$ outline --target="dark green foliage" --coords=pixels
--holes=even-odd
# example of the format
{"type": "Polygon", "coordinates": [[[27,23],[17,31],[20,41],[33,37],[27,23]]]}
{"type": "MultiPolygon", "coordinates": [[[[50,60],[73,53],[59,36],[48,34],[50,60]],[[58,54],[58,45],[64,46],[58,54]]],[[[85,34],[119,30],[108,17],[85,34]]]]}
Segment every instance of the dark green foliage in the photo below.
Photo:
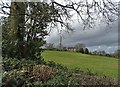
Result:
{"type": "Polygon", "coordinates": [[[88,54],[89,54],[89,52],[88,48],[85,48],[85,52],[83,53],[88,54]]]}
{"type": "Polygon", "coordinates": [[[82,72],[83,72],[80,68],[75,68],[71,70],[75,73],[82,72]]]}
{"type": "MultiPolygon", "coordinates": [[[[47,25],[53,21],[52,19],[57,16],[57,10],[56,10],[50,5],[49,4],[40,2],[38,3],[33,2],[29,3],[20,3],[14,2],[16,3],[11,2],[11,7],[10,11],[11,15],[7,18],[6,19],[4,23],[3,24],[3,28],[2,26],[3,32],[3,47],[2,45],[3,53],[3,54],[4,59],[5,57],[10,58],[8,57],[20,59],[23,58],[34,60],[42,58],[40,57],[42,49],[40,47],[44,44],[46,43],[44,39],[46,35],[48,35],[46,28],[50,25],[47,25]],[[28,10],[26,6],[29,6],[29,8],[28,10]],[[12,9],[13,8],[15,9],[12,9]],[[25,15],[26,14],[28,15],[25,15]]],[[[56,19],[57,21],[57,18],[56,19]]]]}
{"type": "MultiPolygon", "coordinates": [[[[44,43],[45,45],[44,37],[49,34],[46,30],[48,27],[50,23],[56,25],[55,23],[56,23],[60,22],[61,26],[65,26],[61,18],[61,14],[62,15],[62,17],[65,12],[67,16],[66,10],[68,9],[62,8],[64,13],[60,13],[61,9],[59,7],[55,10],[53,3],[52,5],[50,4],[38,2],[27,3],[27,5],[23,2],[20,3],[16,2],[11,2],[10,16],[4,21],[2,29],[3,29],[3,47],[2,45],[3,53],[3,68],[4,72],[2,80],[3,80],[3,87],[24,87],[28,86],[28,87],[52,85],[56,87],[56,86],[61,85],[67,85],[65,86],[72,85],[90,85],[94,83],[95,85],[99,85],[104,84],[102,85],[109,84],[116,84],[109,79],[104,78],[100,79],[97,79],[97,77],[93,78],[94,77],[90,74],[84,74],[83,76],[79,76],[84,73],[77,72],[79,73],[73,73],[66,68],[59,64],[55,64],[54,62],[48,62],[48,64],[44,62],[44,61],[41,57],[41,53],[42,49],[40,48],[44,43]],[[91,80],[89,79],[94,78],[91,80]],[[29,8],[26,7],[28,6],[29,8]],[[44,65],[39,65],[42,64],[44,65]],[[105,80],[104,82],[102,81],[105,80]]],[[[80,49],[80,53],[84,53],[84,49],[80,49]]]]}
{"type": "Polygon", "coordinates": [[[101,77],[98,77],[91,73],[90,71],[87,73],[80,71],[77,68],[77,71],[72,71],[66,68],[65,68],[61,65],[55,64],[55,63],[51,61],[48,64],[47,62],[44,66],[43,64],[41,65],[38,64],[33,61],[29,60],[21,61],[17,60],[17,59],[9,59],[9,60],[5,59],[2,61],[4,62],[4,66],[10,65],[9,69],[7,68],[3,70],[8,70],[6,71],[8,72],[4,71],[2,81],[2,87],[37,87],[43,87],[50,86],[54,87],[59,86],[70,86],[72,87],[77,85],[81,86],[84,85],[117,85],[117,81],[115,81],[112,79],[105,76],[101,77]],[[19,67],[18,68],[14,68],[14,67],[17,63],[19,67]],[[12,61],[13,61],[13,64],[11,66],[10,60],[12,61]],[[19,63],[17,62],[19,61],[19,63]],[[21,64],[22,62],[22,66],[21,64]],[[13,70],[10,70],[11,69],[13,70]]]}
{"type": "Polygon", "coordinates": [[[76,52],[80,52],[83,53],[83,48],[85,48],[85,44],[79,43],[78,42],[75,46],[76,50],[76,52]]]}
{"type": "Polygon", "coordinates": [[[48,65],[51,67],[56,67],[56,63],[53,61],[48,61],[47,64],[48,65]]]}
{"type": "Polygon", "coordinates": [[[84,53],[84,49],[82,48],[80,48],[79,51],[80,53],[84,53]]]}
{"type": "Polygon", "coordinates": [[[40,64],[45,64],[44,60],[42,59],[40,60],[39,58],[37,61],[37,59],[33,61],[34,60],[27,59],[29,60],[25,59],[21,59],[19,60],[15,58],[4,58],[3,61],[3,70],[6,71],[11,71],[15,69],[21,69],[23,67],[29,67],[34,66],[40,64]]]}
{"type": "Polygon", "coordinates": [[[63,51],[67,51],[67,47],[63,47],[63,51]]]}
{"type": "Polygon", "coordinates": [[[49,62],[45,63],[51,67],[58,68],[56,69],[68,70],[67,67],[64,66],[60,64],[58,64],[53,61],[47,61],[49,62]]]}
{"type": "Polygon", "coordinates": [[[8,57],[21,58],[19,57],[23,58],[25,56],[24,51],[24,45],[25,29],[25,14],[24,16],[26,7],[25,4],[22,2],[19,3],[19,4],[15,2],[11,2],[10,15],[10,17],[9,15],[7,19],[6,17],[6,21],[3,25],[3,29],[2,27],[3,31],[2,29],[3,33],[2,31],[3,39],[2,38],[3,42],[3,49],[2,47],[3,51],[3,57],[7,57],[6,56],[8,57]]]}

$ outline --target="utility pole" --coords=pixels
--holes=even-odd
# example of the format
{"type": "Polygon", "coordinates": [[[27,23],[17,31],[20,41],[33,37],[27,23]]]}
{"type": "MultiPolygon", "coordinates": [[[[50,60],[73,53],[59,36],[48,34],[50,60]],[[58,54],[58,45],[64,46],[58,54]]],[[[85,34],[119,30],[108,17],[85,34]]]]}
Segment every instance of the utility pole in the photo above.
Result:
{"type": "Polygon", "coordinates": [[[60,50],[62,50],[62,36],[60,34],[60,50]]]}
{"type": "Polygon", "coordinates": [[[62,50],[62,40],[61,31],[63,30],[60,30],[60,50],[62,50]]]}

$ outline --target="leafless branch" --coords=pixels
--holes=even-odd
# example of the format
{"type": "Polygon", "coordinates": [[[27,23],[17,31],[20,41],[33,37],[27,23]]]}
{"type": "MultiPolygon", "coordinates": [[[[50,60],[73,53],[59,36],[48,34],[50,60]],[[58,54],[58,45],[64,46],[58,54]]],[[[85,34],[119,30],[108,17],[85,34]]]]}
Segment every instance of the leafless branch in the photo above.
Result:
{"type": "MultiPolygon", "coordinates": [[[[84,30],[87,26],[87,28],[91,28],[94,27],[95,23],[100,19],[100,16],[103,21],[103,19],[105,20],[107,24],[109,24],[114,21],[115,21],[115,16],[117,17],[119,15],[118,10],[119,10],[118,7],[118,2],[114,2],[110,0],[91,0],[91,2],[90,2],[87,0],[81,0],[77,1],[69,0],[65,0],[65,3],[63,4],[56,2],[58,1],[51,0],[51,3],[48,5],[52,8],[50,8],[53,14],[53,16],[52,20],[50,24],[53,26],[54,25],[55,27],[57,23],[60,23],[62,27],[63,26],[64,26],[70,30],[73,30],[68,26],[68,22],[66,21],[71,21],[74,15],[77,15],[78,16],[78,20],[82,20],[81,21],[84,25],[84,30]]],[[[1,13],[5,14],[10,15],[10,13],[5,11],[4,8],[6,8],[10,9],[10,6],[7,4],[4,3],[0,4],[0,5],[2,8],[0,9],[0,13],[1,13]]],[[[21,15],[25,15],[30,16],[30,15],[26,13],[27,14],[18,14],[21,15]]],[[[38,6],[33,6],[38,10],[39,10],[41,9],[36,7],[38,6]]],[[[36,13],[33,14],[36,15],[36,13]]]]}

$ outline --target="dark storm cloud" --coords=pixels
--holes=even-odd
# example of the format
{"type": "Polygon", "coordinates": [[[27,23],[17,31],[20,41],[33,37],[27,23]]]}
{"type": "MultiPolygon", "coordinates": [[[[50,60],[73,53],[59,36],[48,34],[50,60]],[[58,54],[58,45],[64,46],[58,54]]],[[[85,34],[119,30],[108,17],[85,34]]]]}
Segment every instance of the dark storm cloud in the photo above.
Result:
{"type": "MultiPolygon", "coordinates": [[[[98,26],[94,29],[82,30],[81,25],[77,23],[75,24],[74,25],[74,32],[68,34],[64,32],[62,34],[63,38],[62,43],[66,46],[73,46],[78,43],[84,43],[87,47],[96,46],[113,46],[117,45],[118,41],[118,23],[116,20],[114,23],[109,26],[107,26],[101,23],[102,24],[98,26]]],[[[59,34],[55,31],[51,33],[50,37],[47,38],[47,41],[51,43],[59,44],[59,39],[60,35],[57,35],[59,34]]]]}

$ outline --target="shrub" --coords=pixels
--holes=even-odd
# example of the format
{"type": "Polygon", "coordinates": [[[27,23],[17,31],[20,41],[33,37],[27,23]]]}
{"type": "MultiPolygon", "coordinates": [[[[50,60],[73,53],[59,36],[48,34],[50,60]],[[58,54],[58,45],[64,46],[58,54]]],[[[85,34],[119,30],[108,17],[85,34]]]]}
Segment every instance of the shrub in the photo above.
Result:
{"type": "Polygon", "coordinates": [[[60,64],[56,63],[53,61],[49,61],[45,64],[51,67],[54,67],[58,69],[68,70],[67,67],[64,66],[60,64]]]}
{"type": "Polygon", "coordinates": [[[8,72],[4,72],[3,77],[3,87],[7,87],[12,86],[10,87],[16,86],[14,87],[19,86],[20,86],[20,87],[28,85],[31,86],[35,86],[33,85],[38,84],[39,81],[41,83],[39,84],[44,83],[53,77],[54,72],[55,74],[56,69],[53,68],[45,65],[35,65],[37,66],[29,67],[24,67],[20,70],[13,70],[8,72]]]}
{"type": "Polygon", "coordinates": [[[76,73],[83,72],[80,68],[77,67],[71,70],[73,71],[71,72],[76,73]]]}
{"type": "Polygon", "coordinates": [[[83,72],[78,68],[77,68],[74,70],[70,70],[60,64],[56,64],[55,62],[51,61],[50,61],[44,65],[45,64],[38,64],[34,61],[28,60],[22,60],[10,59],[13,61],[7,60],[3,59],[5,60],[3,61],[5,65],[3,65],[7,68],[3,68],[8,72],[4,71],[2,81],[2,87],[31,87],[38,86],[43,87],[52,86],[54,87],[63,85],[66,86],[73,86],[80,85],[78,86],[85,85],[117,85],[117,81],[114,81],[114,80],[110,78],[105,76],[101,77],[99,77],[95,76],[89,69],[87,73],[83,72]],[[16,69],[15,66],[17,63],[18,67],[16,69]],[[7,64],[11,66],[7,67],[7,64]],[[11,69],[13,70],[10,70],[11,69]]]}
{"type": "Polygon", "coordinates": [[[5,71],[9,71],[15,69],[20,69],[25,66],[29,66],[27,67],[34,66],[40,64],[45,64],[45,61],[40,59],[39,61],[39,59],[35,60],[29,60],[23,59],[19,60],[15,58],[4,58],[3,61],[3,70],[5,71]]]}

